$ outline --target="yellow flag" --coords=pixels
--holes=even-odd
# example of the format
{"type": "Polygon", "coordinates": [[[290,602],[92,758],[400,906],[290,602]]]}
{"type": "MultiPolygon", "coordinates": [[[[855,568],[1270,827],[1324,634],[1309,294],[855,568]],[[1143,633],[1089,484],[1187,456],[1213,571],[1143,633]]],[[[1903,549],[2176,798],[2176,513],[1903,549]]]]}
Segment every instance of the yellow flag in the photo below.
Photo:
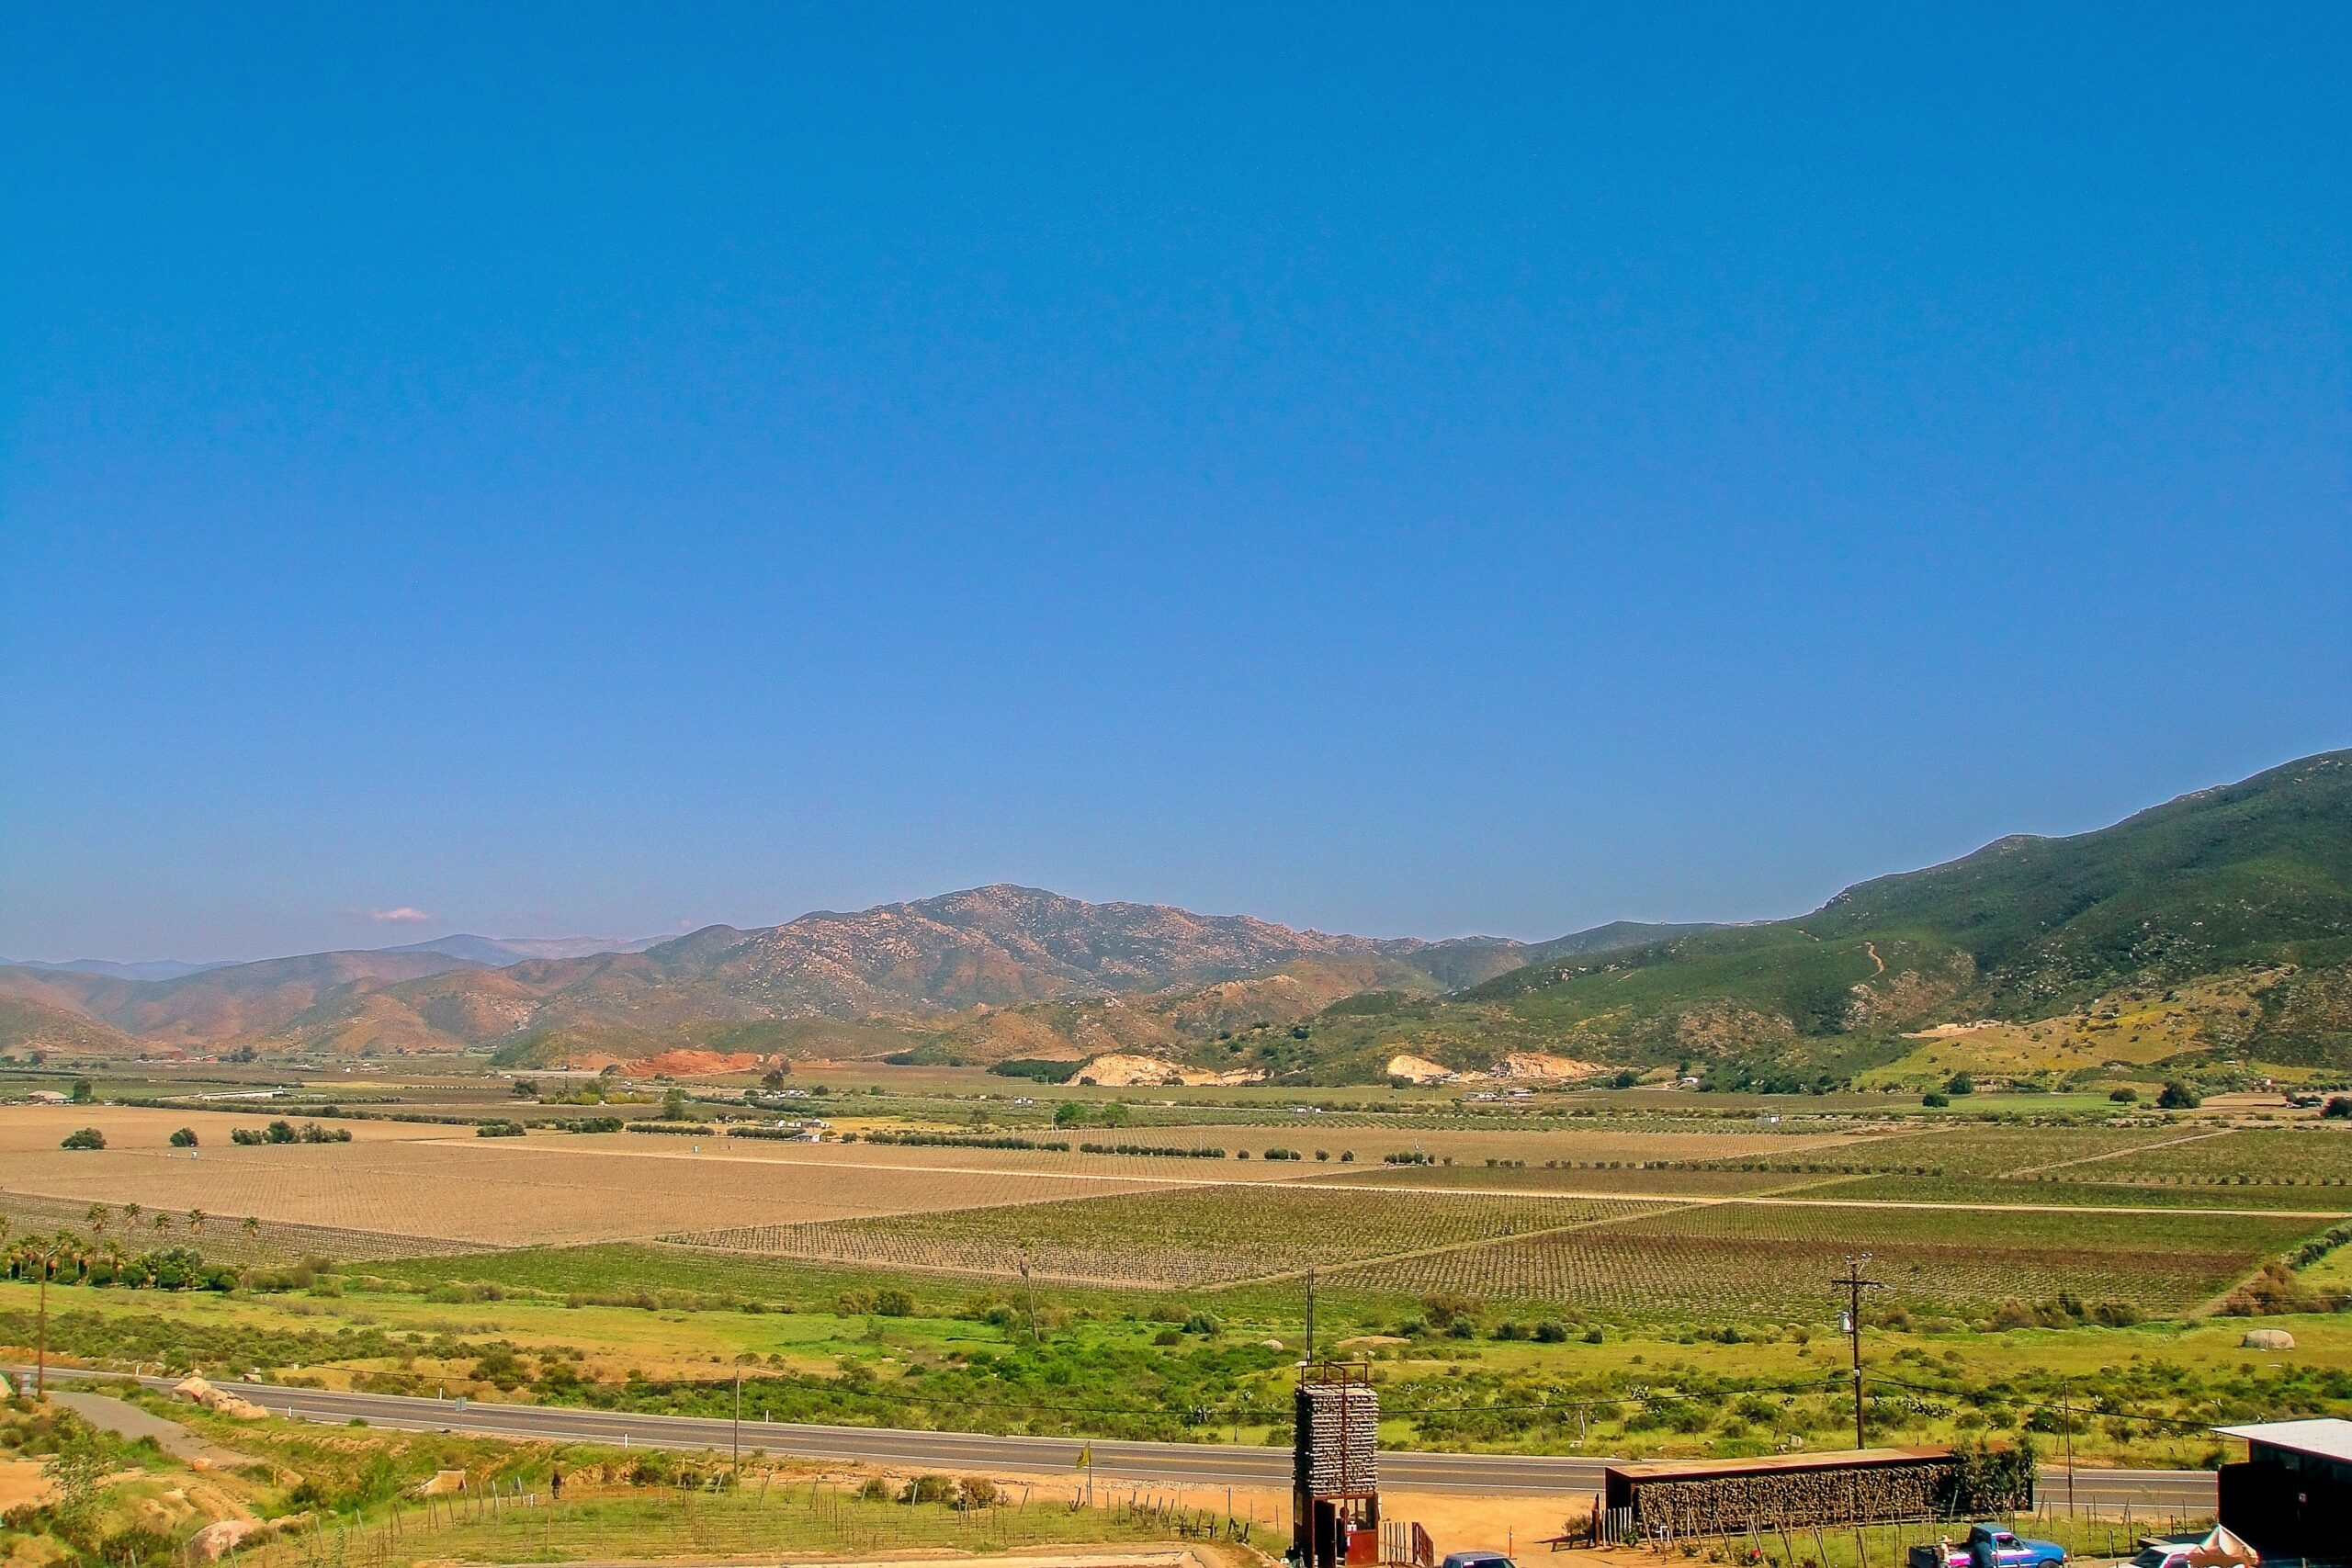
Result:
{"type": "Polygon", "coordinates": [[[1075,1468],[1079,1470],[1086,1470],[1091,1468],[1092,1463],[1091,1447],[1091,1440],[1082,1445],[1075,1468]]]}

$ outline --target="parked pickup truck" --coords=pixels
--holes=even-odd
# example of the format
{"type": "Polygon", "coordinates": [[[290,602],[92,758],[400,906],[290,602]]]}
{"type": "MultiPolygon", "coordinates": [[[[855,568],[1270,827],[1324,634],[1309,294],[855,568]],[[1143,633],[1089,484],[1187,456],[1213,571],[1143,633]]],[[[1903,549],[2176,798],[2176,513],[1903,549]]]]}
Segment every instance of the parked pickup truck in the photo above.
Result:
{"type": "Polygon", "coordinates": [[[2056,1568],[2066,1562],[2065,1549],[2053,1542],[2025,1538],[1995,1524],[1981,1523],[1971,1526],[1964,1541],[1915,1546],[1909,1551],[1905,1568],[2056,1568]]]}

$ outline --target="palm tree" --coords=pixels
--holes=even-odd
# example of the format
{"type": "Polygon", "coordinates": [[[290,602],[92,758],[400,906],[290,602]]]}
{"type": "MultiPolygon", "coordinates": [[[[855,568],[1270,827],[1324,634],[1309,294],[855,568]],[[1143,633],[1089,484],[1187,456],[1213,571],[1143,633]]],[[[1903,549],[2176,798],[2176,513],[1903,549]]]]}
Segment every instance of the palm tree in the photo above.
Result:
{"type": "Polygon", "coordinates": [[[255,1216],[247,1216],[242,1222],[242,1227],[248,1239],[257,1235],[261,1224],[255,1216]]]}
{"type": "Polygon", "coordinates": [[[157,1212],[153,1218],[153,1226],[157,1233],[167,1233],[172,1227],[172,1217],[168,1213],[157,1212]]]}
{"type": "Polygon", "coordinates": [[[105,1203],[94,1203],[87,1212],[85,1217],[94,1234],[103,1235],[111,1219],[111,1212],[105,1203]]]}
{"type": "Polygon", "coordinates": [[[191,1235],[201,1235],[207,1217],[205,1212],[199,1208],[191,1208],[187,1214],[187,1223],[191,1235]]]}
{"type": "Polygon", "coordinates": [[[135,1225],[143,1211],[141,1205],[135,1202],[124,1204],[122,1211],[126,1224],[135,1225]]]}

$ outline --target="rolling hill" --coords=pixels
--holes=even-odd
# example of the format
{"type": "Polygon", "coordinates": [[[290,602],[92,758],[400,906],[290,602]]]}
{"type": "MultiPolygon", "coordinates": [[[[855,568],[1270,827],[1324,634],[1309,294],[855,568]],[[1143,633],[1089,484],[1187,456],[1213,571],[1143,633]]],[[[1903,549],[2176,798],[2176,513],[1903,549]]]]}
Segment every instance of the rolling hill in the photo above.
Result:
{"type": "Polygon", "coordinates": [[[1636,1066],[1688,1062],[1724,1081],[1793,1084],[1916,1062],[1921,1076],[1967,1064],[1971,1039],[2012,1069],[2132,1067],[2243,1061],[2340,1068],[2352,1066],[2352,751],[2306,758],[2230,785],[2188,795],[2100,830],[2064,838],[2008,837],[1949,864],[1858,884],[1798,919],[1707,930],[1596,954],[1550,955],[1452,996],[1369,1014],[1344,1001],[1314,1021],[1307,1040],[1270,1042],[1267,1064],[1324,1076],[1363,1077],[1397,1050],[1474,1067],[1507,1050],[1536,1048],[1636,1066]]]}

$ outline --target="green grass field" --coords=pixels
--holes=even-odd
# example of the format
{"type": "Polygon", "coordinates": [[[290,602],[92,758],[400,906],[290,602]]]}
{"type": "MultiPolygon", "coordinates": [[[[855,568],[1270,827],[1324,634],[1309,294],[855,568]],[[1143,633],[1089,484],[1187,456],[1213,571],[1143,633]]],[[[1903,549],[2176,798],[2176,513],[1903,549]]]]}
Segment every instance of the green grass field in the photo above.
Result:
{"type": "Polygon", "coordinates": [[[1168,1521],[1123,1507],[1078,1508],[1014,1493],[1002,1505],[971,1509],[943,1502],[913,1504],[860,1497],[846,1486],[761,1478],[741,1491],[700,1495],[650,1487],[650,1495],[609,1495],[548,1505],[542,1491],[524,1502],[406,1509],[397,1518],[304,1532],[239,1557],[257,1568],[311,1568],[323,1561],[354,1568],[421,1562],[546,1563],[802,1554],[829,1557],[995,1553],[1033,1547],[1162,1540],[1173,1533],[1168,1521]]]}

